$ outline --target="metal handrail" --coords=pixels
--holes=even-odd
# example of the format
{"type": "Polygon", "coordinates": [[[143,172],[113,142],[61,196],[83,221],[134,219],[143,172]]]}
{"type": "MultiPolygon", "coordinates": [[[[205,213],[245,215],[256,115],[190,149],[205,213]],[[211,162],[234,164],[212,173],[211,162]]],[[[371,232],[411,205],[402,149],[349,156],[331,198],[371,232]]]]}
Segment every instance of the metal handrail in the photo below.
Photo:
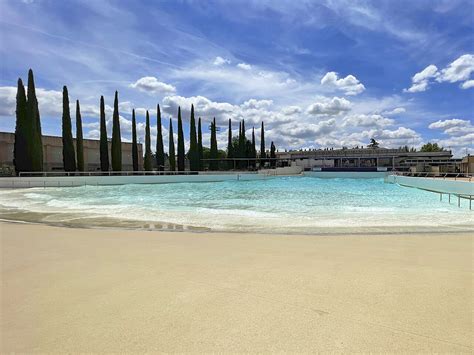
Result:
{"type": "Polygon", "coordinates": [[[454,180],[456,180],[460,178],[465,178],[470,179],[467,181],[471,182],[474,176],[474,174],[472,173],[447,173],[425,172],[411,172],[397,171],[393,170],[390,174],[395,175],[417,177],[421,177],[440,178],[444,179],[449,178],[454,178],[454,180]]]}
{"type": "Polygon", "coordinates": [[[62,176],[66,177],[95,176],[151,176],[168,175],[172,176],[177,175],[222,175],[235,173],[240,175],[247,174],[258,174],[258,171],[103,171],[81,172],[71,172],[57,171],[55,172],[52,171],[48,172],[20,172],[18,177],[45,177],[62,176]]]}

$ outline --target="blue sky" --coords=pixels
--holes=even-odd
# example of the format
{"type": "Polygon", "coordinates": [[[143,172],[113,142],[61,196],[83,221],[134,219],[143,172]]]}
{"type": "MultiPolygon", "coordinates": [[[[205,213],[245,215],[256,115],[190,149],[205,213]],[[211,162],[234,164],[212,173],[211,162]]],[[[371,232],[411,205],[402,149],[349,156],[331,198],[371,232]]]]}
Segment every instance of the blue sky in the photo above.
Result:
{"type": "MultiPolygon", "coordinates": [[[[163,117],[176,119],[178,105],[182,106],[184,119],[188,123],[190,104],[194,103],[197,115],[203,118],[206,128],[214,115],[222,128],[218,140],[223,149],[226,144],[226,121],[232,117],[236,132],[239,119],[245,119],[248,135],[253,125],[258,135],[261,120],[265,120],[267,141],[274,140],[279,149],[331,147],[366,145],[372,136],[388,147],[406,145],[419,147],[428,140],[453,149],[457,156],[473,151],[474,127],[474,6],[472,1],[265,1],[121,1],[99,0],[79,1],[31,0],[15,1],[1,0],[0,5],[0,131],[13,131],[16,82],[19,76],[26,80],[28,68],[34,69],[44,134],[59,135],[61,131],[62,85],[68,86],[71,103],[80,99],[86,137],[98,138],[98,112],[100,95],[104,95],[108,106],[109,133],[114,90],[119,91],[123,139],[130,139],[131,108],[137,108],[140,136],[144,134],[144,112],[148,109],[155,124],[156,104],[161,104],[163,117]]],[[[164,132],[166,144],[168,131],[166,122],[164,132]]],[[[203,136],[206,143],[209,137],[207,131],[203,136]]]]}

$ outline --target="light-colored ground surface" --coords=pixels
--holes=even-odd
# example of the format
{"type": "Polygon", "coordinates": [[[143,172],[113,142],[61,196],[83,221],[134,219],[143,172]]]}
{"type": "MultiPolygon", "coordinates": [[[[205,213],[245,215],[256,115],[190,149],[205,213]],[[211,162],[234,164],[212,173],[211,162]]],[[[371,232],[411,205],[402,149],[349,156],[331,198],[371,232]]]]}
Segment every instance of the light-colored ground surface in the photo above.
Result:
{"type": "Polygon", "coordinates": [[[1,352],[141,352],[148,351],[183,352],[278,352],[346,351],[472,352],[473,318],[473,237],[468,235],[352,236],[332,237],[170,233],[68,229],[37,225],[4,224],[0,225],[1,246],[1,352]]]}

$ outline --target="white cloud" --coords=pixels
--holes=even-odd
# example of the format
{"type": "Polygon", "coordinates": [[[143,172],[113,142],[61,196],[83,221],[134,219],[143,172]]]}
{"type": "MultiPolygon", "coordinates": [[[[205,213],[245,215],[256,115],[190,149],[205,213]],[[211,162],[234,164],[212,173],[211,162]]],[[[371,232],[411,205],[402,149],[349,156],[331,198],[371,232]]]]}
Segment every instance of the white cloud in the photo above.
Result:
{"type": "Polygon", "coordinates": [[[334,88],[343,91],[347,95],[355,95],[359,94],[365,90],[365,86],[361,83],[359,81],[355,76],[349,75],[344,78],[338,79],[338,73],[333,71],[325,74],[321,80],[321,85],[331,88],[334,88]]]}
{"type": "Polygon", "coordinates": [[[319,97],[320,102],[312,103],[307,109],[307,114],[318,115],[337,115],[350,110],[351,108],[351,102],[344,98],[337,97],[333,97],[332,99],[325,98],[323,97],[319,97]]]}
{"type": "Polygon", "coordinates": [[[474,127],[469,120],[457,119],[450,119],[446,120],[439,120],[430,124],[428,127],[430,129],[437,129],[442,130],[446,134],[452,136],[463,135],[474,132],[474,127]]]}
{"type": "Polygon", "coordinates": [[[237,67],[244,70],[251,70],[252,68],[253,67],[249,64],[245,63],[239,63],[238,62],[237,67]]]}
{"type": "Polygon", "coordinates": [[[468,89],[474,87],[474,80],[469,80],[465,81],[465,82],[461,84],[461,88],[464,89],[468,89]]]}
{"type": "Polygon", "coordinates": [[[434,81],[441,83],[446,82],[452,83],[462,81],[463,83],[459,86],[463,89],[474,87],[474,80],[470,80],[470,76],[474,71],[474,55],[470,54],[464,54],[451,63],[444,69],[440,70],[433,64],[429,65],[422,71],[415,74],[412,78],[412,84],[410,88],[404,90],[404,92],[410,92],[410,93],[426,91],[434,81]]]}
{"type": "Polygon", "coordinates": [[[403,107],[397,107],[393,109],[388,111],[383,112],[383,114],[388,115],[396,115],[407,112],[405,111],[407,110],[403,107]]]}
{"type": "Polygon", "coordinates": [[[302,111],[300,107],[298,106],[287,106],[282,109],[282,113],[285,115],[292,115],[297,113],[301,113],[302,111]]]}
{"type": "Polygon", "coordinates": [[[230,60],[219,56],[217,56],[214,61],[212,65],[219,66],[226,64],[230,64],[231,62],[230,60]]]}
{"type": "Polygon", "coordinates": [[[396,122],[392,119],[388,118],[378,114],[373,114],[369,115],[365,114],[359,114],[357,115],[353,115],[345,117],[343,122],[344,126],[365,127],[384,127],[392,125],[396,122]]]}
{"type": "Polygon", "coordinates": [[[151,76],[147,76],[139,79],[134,83],[132,83],[128,86],[138,89],[138,90],[144,92],[151,94],[171,94],[176,92],[176,88],[172,85],[161,82],[155,77],[151,76]]]}
{"type": "Polygon", "coordinates": [[[439,75],[438,68],[434,65],[429,65],[424,69],[420,72],[416,73],[412,78],[412,87],[403,90],[406,92],[414,93],[415,92],[423,92],[428,88],[430,79],[435,78],[439,75]]]}
{"type": "Polygon", "coordinates": [[[440,75],[437,79],[437,81],[442,82],[447,81],[452,83],[460,81],[464,81],[468,80],[472,72],[474,72],[474,55],[466,54],[461,56],[457,59],[451,63],[444,69],[442,70],[440,75]]]}
{"type": "Polygon", "coordinates": [[[0,116],[12,116],[15,114],[16,104],[16,96],[17,88],[15,87],[0,87],[0,116]]]}

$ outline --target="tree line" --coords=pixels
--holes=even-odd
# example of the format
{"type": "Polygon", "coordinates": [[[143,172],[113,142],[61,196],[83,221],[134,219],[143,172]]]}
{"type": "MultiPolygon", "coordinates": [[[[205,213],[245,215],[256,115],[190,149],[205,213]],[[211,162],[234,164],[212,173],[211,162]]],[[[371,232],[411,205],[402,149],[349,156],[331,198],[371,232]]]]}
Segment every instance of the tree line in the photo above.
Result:
{"type": "MultiPolygon", "coordinates": [[[[209,128],[211,135],[209,148],[203,146],[201,116],[197,120],[197,128],[193,104],[191,108],[189,139],[189,150],[185,153],[185,141],[180,107],[178,107],[177,133],[177,145],[175,150],[172,119],[169,120],[169,140],[168,155],[164,150],[160,104],[157,104],[157,135],[155,153],[152,152],[151,145],[150,114],[146,110],[145,127],[145,141],[143,167],[144,171],[152,171],[155,164],[159,171],[165,170],[165,163],[168,159],[168,171],[184,171],[186,167],[186,158],[189,162],[189,170],[194,171],[228,169],[257,169],[257,162],[262,166],[268,161],[273,168],[276,163],[276,148],[272,141],[269,155],[265,149],[265,141],[264,122],[261,123],[260,142],[260,153],[257,153],[254,128],[253,127],[251,139],[246,138],[245,119],[239,123],[239,132],[237,137],[233,137],[231,118],[228,122],[228,138],[227,151],[218,150],[217,141],[218,126],[214,117],[209,128]]],[[[14,151],[14,163],[16,172],[27,171],[43,171],[43,152],[40,117],[35,90],[33,73],[30,68],[28,75],[27,96],[21,78],[18,79],[16,103],[16,121],[14,151]]],[[[83,134],[79,99],[76,101],[76,148],[73,143],[72,124],[69,101],[68,88],[63,86],[62,139],[63,167],[66,172],[84,171],[83,134]]],[[[100,129],[99,157],[100,157],[100,171],[122,171],[122,152],[118,94],[116,90],[114,100],[112,123],[111,156],[109,161],[109,156],[104,97],[100,96],[100,107],[99,111],[100,129]]],[[[139,169],[138,145],[135,109],[132,109],[132,163],[134,172],[139,169]]]]}

